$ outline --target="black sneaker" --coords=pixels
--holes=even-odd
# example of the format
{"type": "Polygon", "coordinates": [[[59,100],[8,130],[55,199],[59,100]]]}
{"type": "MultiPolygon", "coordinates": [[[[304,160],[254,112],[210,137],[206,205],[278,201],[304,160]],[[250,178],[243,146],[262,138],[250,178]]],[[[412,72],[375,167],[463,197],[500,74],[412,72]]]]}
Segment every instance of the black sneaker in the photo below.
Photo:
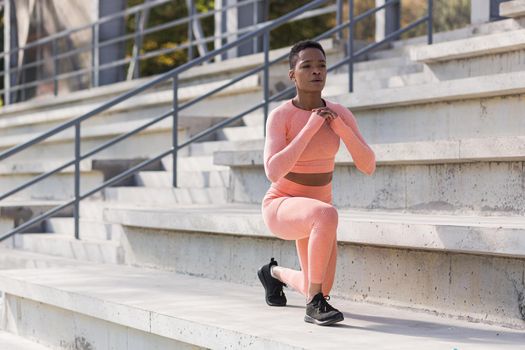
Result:
{"type": "Polygon", "coordinates": [[[286,306],[287,300],[283,290],[284,283],[275,278],[271,276],[271,266],[277,266],[278,264],[272,257],[270,263],[262,266],[257,272],[259,278],[262,284],[265,289],[265,295],[266,303],[271,306],[286,306]]]}
{"type": "Polygon", "coordinates": [[[327,301],[321,292],[314,296],[311,302],[306,305],[306,314],[304,318],[305,322],[312,323],[323,326],[327,326],[343,320],[345,318],[341,312],[329,305],[327,301]]]}

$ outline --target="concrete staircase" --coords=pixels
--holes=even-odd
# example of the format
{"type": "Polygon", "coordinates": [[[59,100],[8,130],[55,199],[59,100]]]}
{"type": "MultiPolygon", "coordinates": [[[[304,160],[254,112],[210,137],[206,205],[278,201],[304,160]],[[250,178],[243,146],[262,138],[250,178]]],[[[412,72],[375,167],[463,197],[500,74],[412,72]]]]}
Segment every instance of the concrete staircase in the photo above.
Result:
{"type": "MultiPolygon", "coordinates": [[[[345,312],[346,324],[326,330],[302,323],[303,301],[295,293],[287,292],[292,308],[276,310],[264,306],[255,271],[273,255],[281,265],[299,268],[293,243],[276,239],[263,225],[259,204],[269,184],[262,167],[263,113],[255,112],[211,138],[187,147],[178,160],[179,188],[171,188],[172,163],[169,158],[81,204],[81,241],[73,239],[73,223],[67,211],[3,245],[16,247],[0,252],[0,289],[6,293],[3,329],[52,348],[134,349],[211,348],[378,348],[519,349],[525,339],[525,262],[524,175],[525,140],[524,95],[525,19],[517,18],[436,35],[436,44],[428,48],[419,38],[393,44],[393,49],[371,54],[368,61],[356,63],[355,94],[346,93],[347,78],[343,68],[329,77],[324,96],[353,110],[362,133],[377,154],[377,170],[370,178],[358,172],[343,144],[336,158],[333,201],[340,211],[338,268],[333,303],[345,312]],[[57,327],[42,327],[51,321],[57,327]],[[269,329],[276,324],[281,331],[269,329]]],[[[133,87],[129,84],[74,94],[56,101],[34,101],[10,107],[2,113],[1,148],[8,147],[81,113],[108,97],[133,87]]],[[[165,122],[82,165],[82,191],[171,146],[170,123],[165,122]]],[[[167,110],[171,91],[161,85],[158,90],[136,99],[86,125],[83,140],[84,151],[167,110]]],[[[240,112],[261,99],[260,79],[256,76],[209,101],[183,112],[179,138],[184,140],[207,126],[240,112]]],[[[72,169],[66,169],[50,182],[16,197],[10,203],[1,203],[2,227],[9,227],[72,195],[72,169]]],[[[71,156],[72,135],[63,135],[0,167],[0,185],[3,191],[71,156]]],[[[179,95],[182,100],[195,96],[261,61],[260,54],[198,68],[186,74],[179,95]]],[[[286,62],[270,71],[275,92],[286,86],[286,62]]],[[[342,56],[339,46],[325,41],[329,64],[342,56]]]]}

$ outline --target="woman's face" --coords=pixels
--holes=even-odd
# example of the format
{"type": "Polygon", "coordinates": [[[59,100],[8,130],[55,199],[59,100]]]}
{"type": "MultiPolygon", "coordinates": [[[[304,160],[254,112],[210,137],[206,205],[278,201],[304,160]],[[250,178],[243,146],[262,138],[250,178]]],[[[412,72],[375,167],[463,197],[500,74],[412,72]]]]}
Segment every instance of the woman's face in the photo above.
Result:
{"type": "Polygon", "coordinates": [[[289,71],[289,76],[291,80],[295,82],[296,88],[304,92],[319,92],[324,88],[326,79],[326,60],[323,54],[319,49],[313,48],[307,48],[299,52],[295,67],[289,71]]]}

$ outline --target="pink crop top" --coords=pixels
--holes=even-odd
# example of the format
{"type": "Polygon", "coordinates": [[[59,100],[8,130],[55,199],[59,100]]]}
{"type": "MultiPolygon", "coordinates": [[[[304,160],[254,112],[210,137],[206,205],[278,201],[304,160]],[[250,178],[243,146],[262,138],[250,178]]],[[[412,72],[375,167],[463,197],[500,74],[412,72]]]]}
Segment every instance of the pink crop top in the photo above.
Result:
{"type": "Polygon", "coordinates": [[[324,173],[334,171],[335,157],[342,139],[351,155],[357,168],[370,176],[375,171],[375,157],[374,153],[364,140],[358,129],[355,118],[351,112],[342,105],[330,102],[325,100],[328,107],[338,114],[338,117],[330,122],[325,122],[324,118],[315,114],[313,117],[311,111],[300,109],[293,104],[292,100],[288,100],[270,113],[266,126],[266,137],[264,149],[264,166],[267,177],[271,182],[276,182],[289,172],[304,173],[324,173]]]}

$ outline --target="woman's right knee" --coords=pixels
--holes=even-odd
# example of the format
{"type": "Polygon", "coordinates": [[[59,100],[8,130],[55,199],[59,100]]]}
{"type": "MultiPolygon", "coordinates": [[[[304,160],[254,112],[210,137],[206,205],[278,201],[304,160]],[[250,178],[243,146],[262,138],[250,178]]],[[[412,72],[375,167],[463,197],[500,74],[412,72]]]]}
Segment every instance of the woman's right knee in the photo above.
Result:
{"type": "Polygon", "coordinates": [[[330,205],[327,205],[316,208],[314,212],[315,219],[314,222],[314,227],[322,227],[330,230],[331,229],[336,230],[338,223],[338,214],[337,210],[334,206],[330,205]]]}

